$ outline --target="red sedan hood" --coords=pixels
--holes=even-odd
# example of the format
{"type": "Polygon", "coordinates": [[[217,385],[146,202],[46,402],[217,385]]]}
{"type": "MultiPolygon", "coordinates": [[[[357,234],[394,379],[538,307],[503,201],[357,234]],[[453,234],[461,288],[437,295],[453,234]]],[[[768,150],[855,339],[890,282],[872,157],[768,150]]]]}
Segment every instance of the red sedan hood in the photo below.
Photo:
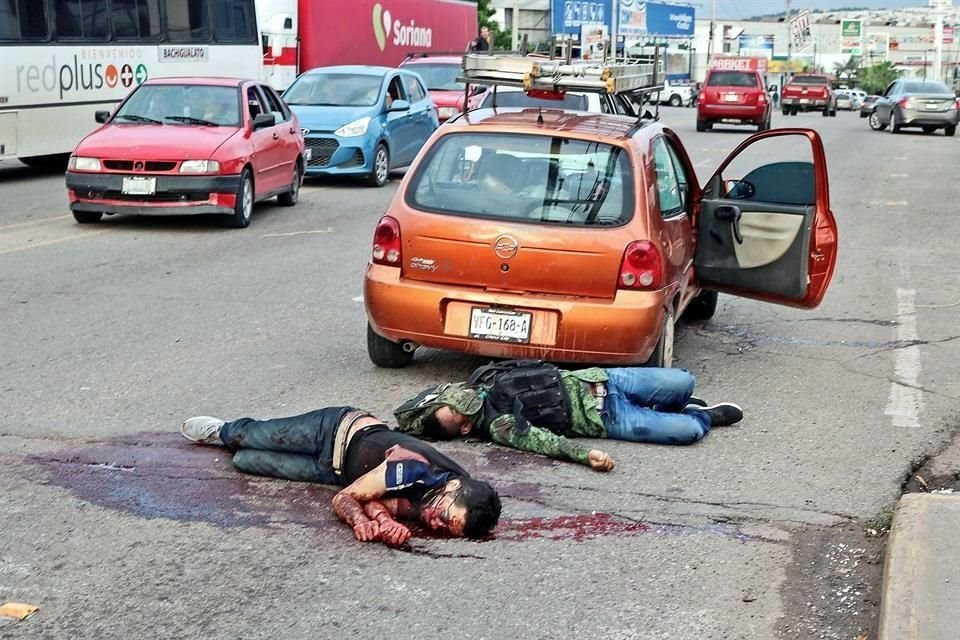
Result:
{"type": "Polygon", "coordinates": [[[221,127],[133,124],[114,125],[109,123],[91,134],[78,145],[74,155],[102,158],[123,159],[163,159],[168,160],[209,159],[217,148],[232,136],[241,133],[237,127],[221,127]]]}

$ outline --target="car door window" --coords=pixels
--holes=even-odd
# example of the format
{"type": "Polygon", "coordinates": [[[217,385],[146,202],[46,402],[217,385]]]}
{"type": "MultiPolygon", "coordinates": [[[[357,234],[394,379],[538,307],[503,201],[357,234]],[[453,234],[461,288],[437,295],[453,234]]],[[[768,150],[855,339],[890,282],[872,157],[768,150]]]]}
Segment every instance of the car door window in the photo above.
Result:
{"type": "Polygon", "coordinates": [[[259,88],[265,104],[270,112],[274,114],[276,123],[284,122],[289,119],[289,115],[280,99],[279,99],[269,86],[261,85],[259,88]]]}
{"type": "Polygon", "coordinates": [[[389,82],[386,100],[386,107],[389,109],[394,101],[399,100],[407,100],[406,94],[399,76],[394,76],[389,82]]]}
{"type": "Polygon", "coordinates": [[[684,164],[681,159],[672,142],[665,140],[676,174],[680,192],[683,209],[687,212],[690,199],[690,179],[684,164]]]}
{"type": "Polygon", "coordinates": [[[406,91],[411,103],[417,102],[423,100],[426,96],[426,92],[422,87],[418,78],[412,75],[405,75],[404,78],[406,91]]]}
{"type": "Polygon", "coordinates": [[[247,106],[250,116],[251,122],[255,119],[257,115],[264,113],[269,113],[269,109],[266,109],[261,96],[255,85],[249,85],[246,91],[246,98],[247,106]]]}
{"type": "Polygon", "coordinates": [[[670,217],[681,214],[683,210],[683,201],[680,184],[666,143],[661,136],[653,140],[653,157],[657,186],[660,212],[663,217],[670,217]]]}

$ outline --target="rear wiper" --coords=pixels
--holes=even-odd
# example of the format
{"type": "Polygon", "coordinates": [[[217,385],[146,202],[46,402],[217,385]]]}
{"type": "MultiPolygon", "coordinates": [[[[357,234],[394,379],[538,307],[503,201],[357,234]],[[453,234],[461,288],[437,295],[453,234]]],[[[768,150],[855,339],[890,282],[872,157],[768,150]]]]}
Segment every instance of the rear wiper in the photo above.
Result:
{"type": "Polygon", "coordinates": [[[217,123],[202,119],[188,116],[165,116],[164,119],[192,124],[208,126],[221,126],[217,123]]]}
{"type": "Polygon", "coordinates": [[[115,119],[123,119],[135,122],[148,123],[162,125],[162,122],[151,118],[139,115],[133,114],[122,114],[115,117],[115,119]]]}

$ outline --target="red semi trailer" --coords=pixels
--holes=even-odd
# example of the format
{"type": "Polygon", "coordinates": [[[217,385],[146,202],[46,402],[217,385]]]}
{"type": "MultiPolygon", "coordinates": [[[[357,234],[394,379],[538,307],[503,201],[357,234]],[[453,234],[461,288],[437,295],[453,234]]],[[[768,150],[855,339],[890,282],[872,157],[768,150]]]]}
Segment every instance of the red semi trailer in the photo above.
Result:
{"type": "Polygon", "coordinates": [[[410,53],[440,52],[461,52],[478,33],[477,3],[466,0],[258,0],[257,5],[264,52],[264,79],[277,89],[283,90],[302,72],[315,67],[345,64],[396,66],[410,53]]]}

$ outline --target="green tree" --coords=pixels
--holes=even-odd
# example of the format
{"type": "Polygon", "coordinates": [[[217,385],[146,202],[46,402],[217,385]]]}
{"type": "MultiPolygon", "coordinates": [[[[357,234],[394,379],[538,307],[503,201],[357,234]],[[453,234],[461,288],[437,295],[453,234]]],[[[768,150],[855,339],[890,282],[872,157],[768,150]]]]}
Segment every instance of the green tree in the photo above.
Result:
{"type": "Polygon", "coordinates": [[[837,79],[843,81],[852,86],[857,82],[861,62],[859,58],[855,56],[851,56],[847,61],[843,62],[834,63],[834,73],[837,79]]]}
{"type": "Polygon", "coordinates": [[[900,73],[889,60],[865,68],[860,75],[860,83],[863,89],[869,93],[874,94],[882,93],[888,85],[899,77],[900,73]]]}
{"type": "Polygon", "coordinates": [[[502,30],[496,20],[493,20],[494,10],[490,5],[490,0],[477,0],[478,24],[478,29],[486,26],[490,31],[494,49],[504,49],[508,50],[512,48],[512,36],[510,30],[502,30]]]}

